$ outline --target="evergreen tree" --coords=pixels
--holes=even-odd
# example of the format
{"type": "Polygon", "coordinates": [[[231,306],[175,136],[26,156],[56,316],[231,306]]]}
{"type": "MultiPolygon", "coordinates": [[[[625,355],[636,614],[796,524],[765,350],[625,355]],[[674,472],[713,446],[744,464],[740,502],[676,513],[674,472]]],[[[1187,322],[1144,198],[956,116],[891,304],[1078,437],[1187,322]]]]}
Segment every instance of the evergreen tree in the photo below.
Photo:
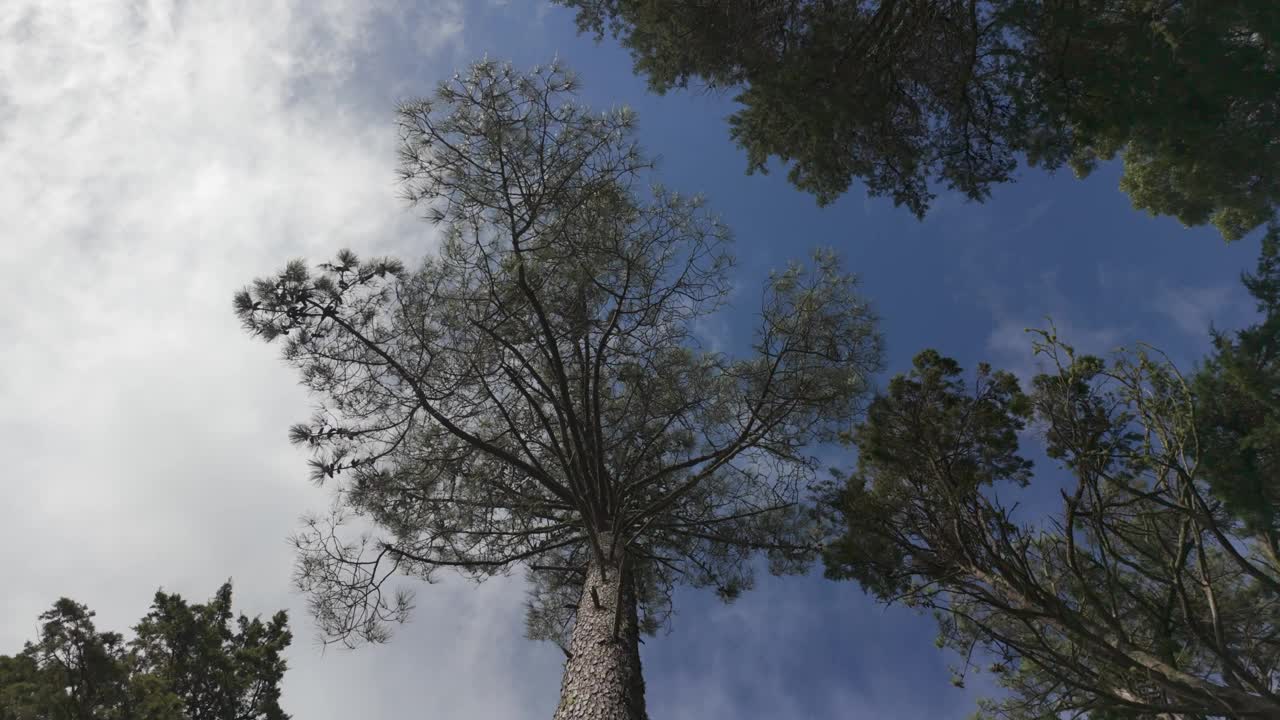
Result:
{"type": "Polygon", "coordinates": [[[267,622],[242,615],[234,617],[232,611],[232,587],[227,582],[206,604],[189,605],[181,596],[157,592],[151,610],[135,628],[136,637],[130,644],[133,673],[153,677],[177,700],[181,717],[191,720],[221,720],[225,718],[252,720],[285,720],[289,717],[279,707],[280,687],[286,664],[281,654],[292,640],[285,611],[279,611],[267,622]]]}
{"type": "Polygon", "coordinates": [[[445,567],[479,578],[522,566],[532,575],[529,635],[558,642],[567,658],[557,719],[645,717],[638,638],[662,625],[676,583],[711,587],[728,599],[750,585],[753,553],[766,553],[775,572],[800,571],[816,551],[815,527],[799,503],[815,467],[804,447],[848,426],[881,356],[873,316],[829,252],[774,274],[767,283],[751,355],[739,360],[701,346],[695,328],[728,299],[730,259],[727,230],[694,199],[657,187],[642,195],[650,163],[634,143],[631,111],[593,112],[572,100],[575,78],[556,65],[521,74],[507,65],[483,61],[440,87],[433,98],[399,108],[405,193],[444,231],[440,248],[414,271],[393,260],[362,261],[345,251],[313,273],[300,261],[236,295],[236,310],[249,331],[268,340],[284,338],[286,358],[322,402],[312,422],[293,428],[292,439],[315,450],[314,478],[339,482],[334,517],[313,520],[299,537],[299,579],[323,628],[334,641],[386,640],[387,622],[405,618],[410,597],[383,591],[396,572],[428,579],[445,567]],[[353,514],[371,522],[380,533],[350,540],[339,527],[353,514]]]}
{"type": "Polygon", "coordinates": [[[911,372],[895,378],[853,433],[859,466],[846,484],[832,484],[827,495],[840,535],[825,550],[828,577],[855,579],[877,597],[938,611],[941,643],[964,657],[957,683],[983,653],[991,657],[1007,698],[985,702],[979,717],[1030,720],[1053,718],[1280,718],[1280,567],[1271,559],[1265,534],[1241,522],[1214,495],[1198,443],[1195,398],[1188,384],[1165,359],[1151,351],[1122,352],[1110,361],[1077,354],[1050,333],[1043,333],[1035,348],[1052,364],[1025,395],[1013,375],[981,365],[973,382],[966,382],[958,364],[931,351],[919,355],[911,372]],[[1033,480],[1032,464],[1019,455],[1019,433],[1033,432],[1071,477],[1060,489],[1061,511],[1042,518],[1018,509],[1019,490],[1033,480]]]}
{"type": "Polygon", "coordinates": [[[1020,158],[1051,169],[1067,164],[1083,176],[1101,159],[1124,158],[1122,185],[1136,207],[1196,226],[1210,221],[1230,240],[1275,218],[1280,189],[1280,5],[1271,0],[1168,0],[749,0],[557,0],[576,10],[580,30],[619,36],[652,89],[661,93],[699,80],[711,88],[736,90],[739,110],[730,117],[731,137],[746,150],[750,171],[764,171],[772,157],[789,164],[790,181],[826,204],[845,192],[854,180],[923,216],[933,197],[929,184],[939,182],[977,201],[987,198],[993,185],[1011,180],[1020,158]]]}
{"type": "Polygon", "coordinates": [[[1280,231],[1266,236],[1256,273],[1244,276],[1244,283],[1263,314],[1262,321],[1232,335],[1214,333],[1215,351],[1195,378],[1200,447],[1203,471],[1213,489],[1231,511],[1244,522],[1248,532],[1259,538],[1273,565],[1280,569],[1280,231]]]}
{"type": "Polygon", "coordinates": [[[241,615],[232,629],[231,586],[228,582],[208,604],[189,605],[179,596],[157,591],[151,612],[135,627],[135,638],[127,643],[119,633],[96,631],[91,610],[64,597],[42,616],[40,638],[14,657],[0,656],[0,720],[288,720],[279,706],[279,684],[286,666],[280,655],[291,640],[284,611],[279,612],[267,623],[241,615]]]}
{"type": "Polygon", "coordinates": [[[132,707],[129,679],[129,664],[122,636],[111,632],[98,632],[93,622],[94,613],[70,599],[62,598],[48,611],[40,615],[41,629],[38,641],[26,644],[21,654],[3,660],[4,670],[0,678],[4,703],[0,708],[0,717],[17,719],[82,720],[94,719],[127,720],[132,707]]]}

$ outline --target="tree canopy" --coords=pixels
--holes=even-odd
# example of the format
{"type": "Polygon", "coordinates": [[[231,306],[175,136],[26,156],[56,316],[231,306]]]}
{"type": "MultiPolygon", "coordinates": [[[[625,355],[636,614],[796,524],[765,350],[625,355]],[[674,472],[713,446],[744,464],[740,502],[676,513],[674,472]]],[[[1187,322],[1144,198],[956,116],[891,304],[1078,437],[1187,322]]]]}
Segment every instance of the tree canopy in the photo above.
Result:
{"type": "Polygon", "coordinates": [[[766,282],[751,353],[738,358],[706,347],[698,327],[730,297],[729,232],[700,201],[648,184],[650,162],[633,140],[634,116],[625,108],[596,113],[574,101],[575,78],[555,64],[521,74],[508,65],[484,61],[440,86],[433,98],[400,107],[404,192],[442,231],[439,249],[412,271],[395,260],[361,260],[348,251],[313,271],[300,261],[236,295],[236,310],[248,330],[268,340],[284,338],[286,358],[321,402],[313,421],[293,428],[292,440],[315,451],[315,480],[339,482],[334,517],[314,520],[299,537],[299,580],[328,636],[350,642],[387,639],[386,622],[405,618],[411,600],[383,589],[396,572],[430,580],[443,567],[481,578],[522,565],[532,576],[529,635],[558,642],[569,657],[558,717],[643,717],[643,692],[636,641],[664,622],[676,583],[713,587],[727,599],[751,584],[751,555],[764,551],[777,573],[802,569],[817,548],[812,519],[799,502],[816,466],[805,446],[848,427],[881,359],[874,317],[830,252],[777,272],[766,282]],[[353,515],[373,524],[377,534],[351,538],[338,527],[353,515]]]}
{"type": "Polygon", "coordinates": [[[0,656],[0,720],[288,720],[279,705],[279,685],[287,665],[280,655],[292,640],[284,611],[277,612],[268,622],[240,615],[232,625],[231,586],[228,582],[207,603],[190,605],[178,595],[157,592],[150,612],[134,627],[135,637],[126,642],[120,633],[97,631],[92,610],[64,597],[41,616],[40,637],[14,656],[0,656]]]}
{"type": "Polygon", "coordinates": [[[1244,276],[1244,282],[1263,316],[1262,321],[1233,334],[1214,333],[1215,350],[1195,377],[1200,447],[1204,471],[1210,485],[1232,513],[1241,518],[1249,532],[1260,538],[1273,563],[1280,567],[1280,233],[1271,233],[1264,239],[1262,255],[1255,273],[1244,276]]]}
{"type": "Polygon", "coordinates": [[[837,522],[837,536],[824,552],[829,577],[856,579],[879,598],[938,610],[942,644],[959,651],[969,667],[976,647],[992,657],[1009,697],[985,705],[987,716],[1012,719],[1075,716],[1095,718],[1275,717],[1280,714],[1280,566],[1276,448],[1280,446],[1280,374],[1277,363],[1280,321],[1280,232],[1265,236],[1256,271],[1242,277],[1263,318],[1235,334],[1214,332],[1214,350],[1192,378],[1184,379],[1166,359],[1150,348],[1120,353],[1110,361],[1077,354],[1050,332],[1041,332],[1034,348],[1051,366],[1025,394],[1014,376],[982,364],[969,384],[957,363],[930,350],[918,355],[911,371],[894,379],[850,437],[858,452],[858,469],[846,482],[827,485],[826,500],[837,522]],[[1069,483],[1036,478],[1031,462],[1020,455],[1019,440],[1031,433],[1069,474],[1069,483]],[[1061,495],[1061,512],[1042,518],[1015,502],[1033,479],[1061,495]]]}
{"type": "Polygon", "coordinates": [[[749,171],[764,171],[773,157],[788,165],[789,180],[825,204],[846,192],[856,179],[874,196],[887,196],[922,217],[939,183],[977,201],[988,197],[994,185],[1012,180],[1020,158],[1051,170],[1066,164],[1083,177],[1102,159],[1123,158],[1122,187],[1137,208],[1195,225],[1212,222],[1230,241],[1275,218],[1280,195],[1280,8],[1272,0],[1170,1],[1122,0],[752,0],[557,0],[576,10],[579,30],[620,37],[653,90],[663,92],[699,81],[712,89],[736,89],[739,108],[729,119],[731,136],[747,153],[749,171]]]}
{"type": "Polygon", "coordinates": [[[1194,397],[1188,384],[1164,358],[1149,350],[1122,352],[1110,361],[1079,354],[1046,331],[1035,346],[1052,366],[1024,395],[1015,376],[982,365],[969,383],[956,363],[931,351],[919,354],[911,371],[894,379],[853,434],[859,468],[846,484],[833,484],[828,497],[843,533],[825,550],[828,576],[856,579],[877,597],[938,611],[941,642],[965,659],[956,682],[985,654],[1008,695],[983,704],[982,717],[1026,720],[1063,717],[1114,718],[1276,717],[1280,712],[1280,569],[1261,538],[1214,498],[1200,461],[1194,397]],[[1018,506],[1019,489],[1036,480],[1031,462],[1019,455],[1019,434],[1033,433],[1071,476],[1058,490],[1062,511],[1043,518],[1018,506]]]}

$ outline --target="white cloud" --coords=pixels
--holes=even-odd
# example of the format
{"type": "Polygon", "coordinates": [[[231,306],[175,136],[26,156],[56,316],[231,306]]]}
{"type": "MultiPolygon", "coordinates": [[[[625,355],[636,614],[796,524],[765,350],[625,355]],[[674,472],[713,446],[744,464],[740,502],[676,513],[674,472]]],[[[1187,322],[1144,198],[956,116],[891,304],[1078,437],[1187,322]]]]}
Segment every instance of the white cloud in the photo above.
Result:
{"type": "MultiPolygon", "coordinates": [[[[0,652],[13,652],[34,635],[37,615],[62,594],[98,610],[100,627],[123,630],[143,615],[157,586],[203,600],[229,575],[236,579],[237,606],[254,613],[290,607],[296,637],[285,682],[285,709],[302,718],[378,716],[436,706],[439,717],[541,717],[548,714],[558,686],[555,650],[530,644],[519,636],[522,593],[516,579],[480,587],[447,581],[420,593],[419,612],[391,646],[322,656],[309,641],[313,625],[288,585],[293,554],[285,541],[303,510],[324,508],[327,494],[307,485],[301,457],[284,442],[287,424],[305,418],[311,405],[273,348],[251,339],[237,326],[229,305],[234,289],[300,255],[317,261],[341,247],[413,257],[429,249],[433,236],[395,197],[392,108],[358,104],[350,87],[384,80],[364,75],[365,61],[379,50],[374,27],[403,9],[367,0],[172,2],[10,0],[0,5],[0,164],[8,179],[0,208],[0,451],[5,457],[0,508],[0,565],[6,572],[0,605],[0,652]],[[534,671],[516,667],[535,655],[534,671]]],[[[429,49],[457,48],[462,20],[446,12],[427,34],[429,49]]]]}
{"type": "Polygon", "coordinates": [[[1097,283],[1103,291],[1112,294],[1129,296],[1135,305],[1148,309],[1171,323],[1171,327],[1184,335],[1180,340],[1191,341],[1194,347],[1201,350],[1207,347],[1210,328],[1231,329],[1251,322],[1255,314],[1253,305],[1245,288],[1236,282],[1204,286],[1188,282],[1175,283],[1163,278],[1154,278],[1138,270],[1118,271],[1101,264],[1097,267],[1097,283]]]}
{"type": "Polygon", "coordinates": [[[654,643],[655,654],[668,662],[661,692],[648,694],[653,716],[682,720],[743,716],[765,718],[952,717],[939,711],[954,708],[956,718],[971,712],[976,697],[993,688],[978,681],[972,689],[960,692],[948,686],[946,666],[959,658],[937,650],[933,645],[934,627],[930,619],[901,606],[884,607],[851,583],[834,584],[815,578],[775,578],[762,574],[756,587],[728,606],[689,589],[677,592],[677,602],[697,613],[677,615],[674,631],[699,652],[678,657],[654,643]],[[842,655],[848,647],[858,648],[856,656],[842,655]],[[835,658],[855,661],[847,666],[835,658]],[[805,637],[812,645],[796,642],[805,637]]]}
{"type": "Polygon", "coordinates": [[[1152,300],[1153,308],[1171,320],[1178,329],[1190,337],[1203,342],[1207,341],[1211,327],[1223,328],[1231,326],[1248,315],[1248,305],[1243,289],[1237,285],[1212,287],[1164,287],[1152,300]]]}
{"type": "Polygon", "coordinates": [[[1051,313],[1037,318],[1022,314],[999,317],[985,344],[993,356],[993,363],[997,368],[1013,372],[1025,386],[1037,374],[1051,370],[1044,359],[1033,355],[1032,343],[1040,338],[1031,331],[1052,329],[1061,341],[1073,347],[1078,354],[1089,354],[1105,357],[1132,339],[1125,328],[1111,326],[1092,327],[1072,319],[1069,312],[1062,307],[1057,315],[1051,313]]]}
{"type": "Polygon", "coordinates": [[[1038,337],[1031,330],[1054,330],[1059,339],[1073,347],[1077,353],[1105,356],[1125,344],[1140,339],[1132,336],[1132,328],[1109,321],[1105,314],[1088,316],[1082,313],[1080,304],[1071,302],[1060,289],[1056,271],[1050,270],[1042,273],[1024,286],[986,287],[981,295],[992,315],[993,325],[985,344],[989,359],[996,368],[1013,372],[1025,384],[1038,373],[1048,371],[1044,359],[1033,355],[1032,344],[1038,337]]]}
{"type": "Polygon", "coordinates": [[[460,46],[462,34],[465,26],[464,11],[460,0],[444,0],[431,4],[422,19],[418,21],[413,37],[418,43],[421,51],[430,54],[434,54],[446,49],[460,46]]]}

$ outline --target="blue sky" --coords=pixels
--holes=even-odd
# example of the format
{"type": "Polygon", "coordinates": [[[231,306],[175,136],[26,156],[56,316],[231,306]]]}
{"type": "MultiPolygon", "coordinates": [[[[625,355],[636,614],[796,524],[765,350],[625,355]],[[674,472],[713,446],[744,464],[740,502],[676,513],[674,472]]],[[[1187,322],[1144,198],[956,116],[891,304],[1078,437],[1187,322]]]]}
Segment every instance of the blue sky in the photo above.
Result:
{"type": "MultiPolygon", "coordinates": [[[[1239,327],[1254,313],[1236,278],[1257,257],[1257,236],[1227,246],[1213,233],[1135,212],[1117,188],[1118,167],[1105,165],[1086,181],[1028,170],[980,206],[942,191],[924,222],[857,187],[826,209],[787,185],[784,171],[746,177],[744,155],[727,138],[731,97],[692,93],[650,96],[617,43],[576,36],[570,12],[544,3],[435,1],[89,2],[18,0],[0,9],[0,165],[12,171],[13,190],[0,199],[0,337],[0,449],[8,459],[0,515],[0,561],[8,582],[0,604],[0,652],[12,652],[34,634],[36,615],[63,594],[97,608],[103,627],[122,629],[142,615],[156,586],[200,598],[233,576],[239,605],[254,613],[290,607],[297,636],[285,685],[285,709],[307,720],[412,713],[420,717],[549,718],[559,688],[560,652],[522,639],[520,576],[477,585],[451,580],[420,589],[417,615],[387,646],[323,654],[310,641],[311,625],[289,583],[291,555],[284,541],[303,511],[324,509],[326,494],[307,485],[305,460],[284,441],[287,424],[307,417],[309,402],[274,352],[243,336],[229,310],[231,292],[296,255],[318,261],[340,247],[413,259],[430,250],[435,236],[394,198],[395,101],[429,92],[436,82],[484,53],[525,66],[557,57],[580,74],[587,103],[635,107],[643,145],[661,158],[658,176],[671,189],[703,193],[735,232],[741,300],[714,330],[729,347],[746,340],[756,292],[768,271],[821,245],[837,248],[883,317],[890,373],[903,370],[917,351],[932,346],[970,366],[983,359],[1026,375],[1034,371],[1023,330],[1051,316],[1066,340],[1094,353],[1141,340],[1155,343],[1187,369],[1207,348],[1207,326],[1239,327]]],[[[761,579],[756,588],[728,607],[703,592],[681,592],[671,634],[651,639],[642,649],[653,718],[962,718],[971,713],[981,678],[962,691],[949,687],[948,657],[934,648],[932,619],[875,605],[852,586],[814,577],[761,579]]]]}

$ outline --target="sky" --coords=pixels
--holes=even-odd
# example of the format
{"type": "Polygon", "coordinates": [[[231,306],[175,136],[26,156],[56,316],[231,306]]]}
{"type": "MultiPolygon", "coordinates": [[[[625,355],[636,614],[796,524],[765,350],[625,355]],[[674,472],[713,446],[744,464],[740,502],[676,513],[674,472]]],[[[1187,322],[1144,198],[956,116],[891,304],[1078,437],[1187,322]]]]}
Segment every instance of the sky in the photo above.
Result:
{"type": "MultiPolygon", "coordinates": [[[[787,184],[784,172],[747,176],[745,156],[727,137],[732,97],[701,93],[649,94],[617,42],[576,36],[571,12],[537,0],[5,0],[0,15],[0,329],[0,653],[14,653],[37,634],[37,616],[63,595],[95,609],[100,629],[124,630],[143,616],[157,587],[201,601],[232,577],[238,609],[253,615],[288,608],[295,631],[282,703],[295,718],[547,718],[557,701],[562,657],[555,647],[523,639],[521,574],[477,584],[452,577],[417,589],[417,610],[387,645],[322,652],[302,598],[291,590],[292,552],[287,540],[302,514],[327,508],[329,494],[307,482],[306,455],[287,444],[287,426],[309,417],[311,402],[272,347],[246,336],[231,311],[232,292],[298,256],[320,263],[339,248],[415,261],[433,250],[436,234],[396,197],[394,109],[484,54],[525,67],[557,57],[581,76],[584,101],[600,107],[628,104],[638,112],[640,141],[659,158],[660,180],[675,190],[703,193],[736,234],[739,296],[712,331],[729,346],[746,341],[754,298],[768,271],[821,245],[836,248],[882,316],[889,374],[905,369],[916,352],[931,346],[971,367],[981,359],[1027,376],[1035,371],[1024,329],[1053,320],[1064,339],[1092,353],[1139,341],[1154,342],[1188,370],[1207,349],[1209,324],[1229,330],[1249,322],[1255,312],[1237,279],[1257,258],[1257,235],[1227,246],[1215,233],[1135,212],[1117,188],[1118,168],[1107,164],[1086,180],[1028,170],[980,206],[943,192],[925,221],[855,188],[825,209],[787,184]]],[[[768,579],[730,606],[696,590],[678,593],[672,629],[642,646],[650,715],[657,718],[965,718],[987,685],[980,676],[961,691],[948,684],[950,657],[934,648],[932,618],[877,605],[851,583],[831,583],[815,575],[768,579]]]]}

